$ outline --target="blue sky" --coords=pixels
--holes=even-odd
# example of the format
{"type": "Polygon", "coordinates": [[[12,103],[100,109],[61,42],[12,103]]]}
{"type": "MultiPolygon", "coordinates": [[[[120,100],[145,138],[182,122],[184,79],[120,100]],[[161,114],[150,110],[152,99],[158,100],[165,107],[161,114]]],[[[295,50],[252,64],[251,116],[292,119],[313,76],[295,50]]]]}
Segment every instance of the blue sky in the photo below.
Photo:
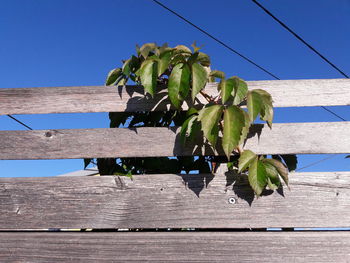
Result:
{"type": "MultiPolygon", "coordinates": [[[[190,45],[195,39],[212,58],[212,69],[224,70],[228,75],[237,75],[247,80],[257,80],[272,79],[269,75],[256,68],[203,34],[149,0],[110,1],[106,0],[49,0],[1,0],[0,8],[0,88],[102,85],[109,70],[120,65],[121,60],[135,52],[135,45],[150,42],[190,45]]],[[[250,0],[221,1],[198,0],[188,1],[182,0],[174,1],[162,0],[163,3],[275,74],[282,79],[342,78],[342,76],[318,57],[269,17],[250,0]]],[[[350,75],[350,1],[346,0],[282,0],[260,0],[262,4],[304,38],[346,73],[350,75]]],[[[84,128],[109,127],[107,113],[87,114],[18,115],[16,117],[35,129],[84,128]]],[[[39,160],[35,161],[0,161],[0,176],[43,176],[56,175],[82,169],[83,164],[82,160],[39,160]]],[[[300,108],[276,109],[275,122],[298,122],[339,121],[321,108],[300,108]]],[[[335,171],[350,170],[350,160],[340,155],[326,161],[302,171],[335,171]]],[[[0,116],[0,130],[20,130],[25,129],[6,116],[0,116]]],[[[299,167],[302,167],[329,155],[312,155],[299,157],[299,167]]],[[[350,121],[350,107],[331,107],[337,113],[350,121]]]]}

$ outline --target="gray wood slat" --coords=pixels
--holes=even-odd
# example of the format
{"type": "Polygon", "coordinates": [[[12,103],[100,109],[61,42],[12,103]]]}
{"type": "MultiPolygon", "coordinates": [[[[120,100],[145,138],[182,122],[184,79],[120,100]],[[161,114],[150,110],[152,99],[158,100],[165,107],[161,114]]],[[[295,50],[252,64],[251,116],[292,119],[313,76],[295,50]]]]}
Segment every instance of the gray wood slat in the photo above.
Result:
{"type": "MultiPolygon", "coordinates": [[[[164,97],[165,93],[158,95],[154,100],[150,99],[145,99],[143,95],[143,89],[130,86],[125,89],[115,87],[95,86],[84,86],[80,87],[53,87],[0,89],[0,115],[9,114],[67,113],[78,112],[103,112],[132,111],[151,110],[156,108],[158,110],[164,110],[168,109],[168,102],[163,102],[156,106],[155,102],[164,97]]],[[[284,80],[262,81],[247,81],[250,89],[261,88],[271,93],[273,97],[275,107],[325,106],[350,105],[350,80],[346,79],[312,79],[308,80],[284,80]]],[[[216,84],[209,84],[206,88],[206,92],[211,95],[217,94],[216,88],[216,84]]],[[[205,101],[202,97],[200,100],[205,101]]]]}
{"type": "Polygon", "coordinates": [[[350,227],[350,172],[326,172],[324,173],[291,173],[290,178],[291,192],[286,188],[275,193],[267,192],[261,198],[256,199],[243,176],[235,177],[222,175],[179,175],[171,174],[137,175],[132,181],[128,178],[111,176],[81,177],[21,178],[0,178],[0,229],[36,229],[59,228],[71,229],[80,228],[244,228],[291,227],[320,227],[324,228],[343,227],[350,227]],[[228,202],[234,197],[235,204],[228,202]]]}
{"type": "Polygon", "coordinates": [[[350,232],[285,232],[281,233],[273,232],[207,232],[133,233],[113,233],[0,233],[0,257],[2,262],[31,262],[35,263],[72,262],[94,263],[99,262],[210,262],[267,262],[271,263],[290,262],[338,262],[350,262],[350,232]]]}
{"type": "MultiPolygon", "coordinates": [[[[205,147],[193,149],[190,145],[185,146],[181,144],[177,128],[146,128],[132,129],[122,128],[112,129],[108,128],[90,129],[52,130],[18,131],[0,131],[0,159],[53,159],[76,158],[109,157],[132,157],[196,155],[211,155],[215,154],[209,147],[205,147]]],[[[350,153],[350,122],[334,122],[332,123],[298,123],[274,124],[272,130],[262,124],[254,126],[245,147],[252,150],[258,154],[287,154],[346,153],[350,153]]],[[[220,150],[219,154],[224,153],[220,150]]]]}

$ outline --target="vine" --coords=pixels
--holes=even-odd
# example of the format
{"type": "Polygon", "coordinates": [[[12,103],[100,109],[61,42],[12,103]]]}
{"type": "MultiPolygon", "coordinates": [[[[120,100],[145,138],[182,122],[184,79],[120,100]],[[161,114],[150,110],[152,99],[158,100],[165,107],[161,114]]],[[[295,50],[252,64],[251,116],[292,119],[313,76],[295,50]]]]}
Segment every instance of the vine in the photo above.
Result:
{"type": "MultiPolygon", "coordinates": [[[[256,195],[260,196],[266,187],[272,190],[280,188],[282,179],[288,186],[288,172],[295,169],[296,163],[296,155],[272,155],[271,159],[264,155],[258,155],[247,149],[243,150],[242,147],[247,139],[249,129],[258,116],[271,128],[274,114],[271,95],[263,89],[248,90],[247,83],[238,77],[226,77],[224,72],[210,69],[210,58],[207,54],[200,52],[196,44],[192,44],[193,51],[182,44],[170,49],[167,44],[158,47],[155,43],[148,43],[136,48],[137,54],[124,61],[122,67],[116,68],[110,71],[106,81],[106,85],[124,85],[130,81],[137,85],[143,85],[146,96],[153,98],[160,92],[165,90],[168,98],[174,110],[166,111],[109,113],[110,127],[136,127],[145,126],[156,127],[181,126],[180,137],[183,144],[193,144],[199,147],[205,145],[210,146],[215,153],[223,152],[226,156],[195,156],[170,158],[166,157],[158,158],[103,158],[97,159],[97,165],[101,174],[114,174],[131,176],[134,174],[168,172],[175,173],[196,170],[201,173],[214,172],[218,163],[227,163],[229,169],[241,174],[247,174],[249,183],[256,195]],[[205,87],[208,83],[219,81],[217,86],[218,94],[214,96],[206,93],[205,87]],[[187,111],[182,110],[185,101],[187,105],[187,111]]],[[[85,158],[85,167],[93,160],[85,158]]]]}

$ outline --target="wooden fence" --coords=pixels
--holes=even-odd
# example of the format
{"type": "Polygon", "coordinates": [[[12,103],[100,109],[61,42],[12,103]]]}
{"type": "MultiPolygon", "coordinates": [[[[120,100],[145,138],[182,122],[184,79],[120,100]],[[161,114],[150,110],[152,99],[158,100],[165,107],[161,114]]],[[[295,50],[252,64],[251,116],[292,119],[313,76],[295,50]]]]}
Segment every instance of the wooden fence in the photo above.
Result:
{"type": "MultiPolygon", "coordinates": [[[[267,228],[350,228],[350,172],[340,172],[294,173],[290,175],[291,192],[287,189],[253,200],[254,196],[249,187],[228,184],[225,176],[221,174],[214,176],[209,174],[189,175],[167,174],[143,175],[134,176],[134,180],[118,176],[84,177],[0,178],[0,262],[123,262],[127,261],[164,262],[216,262],[350,262],[350,231],[256,231],[267,228]],[[92,229],[99,232],[52,232],[53,229],[92,229]],[[141,232],[116,232],[112,229],[149,229],[141,232]],[[177,229],[178,231],[154,231],[168,228],[177,229]],[[199,231],[179,231],[195,228],[199,231]]],[[[0,159],[50,159],[114,157],[179,156],[193,154],[190,148],[183,147],[178,141],[178,128],[169,128],[39,130],[31,131],[0,131],[0,159]]],[[[141,88],[133,87],[122,88],[102,87],[73,87],[0,89],[0,115],[11,114],[22,114],[156,110],[168,109],[166,101],[156,105],[154,101],[143,97],[141,88]]],[[[287,154],[350,153],[350,122],[296,123],[274,124],[272,131],[262,125],[256,125],[246,147],[260,154],[287,154]]],[[[305,80],[259,81],[247,82],[250,88],[264,88],[272,94],[275,107],[329,106],[350,105],[350,80],[335,79],[331,80],[305,80]]],[[[215,93],[215,86],[206,86],[207,93],[215,93]]],[[[197,151],[195,155],[212,154],[197,151]]]]}

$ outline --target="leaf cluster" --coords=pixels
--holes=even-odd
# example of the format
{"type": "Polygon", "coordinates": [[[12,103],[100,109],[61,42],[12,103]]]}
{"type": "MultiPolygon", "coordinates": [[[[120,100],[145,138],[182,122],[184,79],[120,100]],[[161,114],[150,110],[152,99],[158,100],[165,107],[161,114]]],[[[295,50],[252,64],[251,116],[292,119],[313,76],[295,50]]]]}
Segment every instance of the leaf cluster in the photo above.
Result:
{"type": "MultiPolygon", "coordinates": [[[[210,146],[217,154],[223,152],[226,156],[226,161],[231,169],[235,169],[242,174],[248,174],[249,183],[258,197],[266,187],[274,190],[281,186],[281,178],[288,186],[288,170],[286,163],[291,170],[296,164],[296,159],[292,157],[273,155],[271,159],[266,156],[259,156],[249,150],[242,150],[251,126],[258,117],[272,129],[273,113],[273,101],[271,95],[263,89],[257,89],[249,90],[245,81],[235,76],[227,78],[224,72],[210,69],[210,59],[208,55],[199,51],[200,49],[194,42],[192,46],[193,50],[183,45],[172,48],[166,44],[159,46],[154,43],[148,43],[136,48],[136,54],[124,61],[122,67],[111,70],[107,76],[106,85],[125,85],[129,80],[144,87],[146,96],[154,97],[157,93],[165,89],[169,100],[175,111],[160,112],[110,113],[110,127],[126,127],[149,126],[157,127],[177,125],[182,127],[180,134],[182,143],[194,142],[210,146]],[[204,89],[208,82],[217,82],[218,96],[212,96],[206,93],[204,89]],[[183,101],[189,101],[194,105],[186,112],[182,110],[183,101]],[[235,162],[230,161],[235,157],[235,162]]],[[[189,158],[185,157],[154,159],[120,158],[115,160],[110,173],[130,173],[159,172],[161,167],[167,167],[174,173],[182,170],[190,171],[190,164],[198,170],[202,171],[213,170],[216,162],[215,157],[207,157],[189,158]],[[200,165],[206,168],[201,169],[200,165]]]]}

